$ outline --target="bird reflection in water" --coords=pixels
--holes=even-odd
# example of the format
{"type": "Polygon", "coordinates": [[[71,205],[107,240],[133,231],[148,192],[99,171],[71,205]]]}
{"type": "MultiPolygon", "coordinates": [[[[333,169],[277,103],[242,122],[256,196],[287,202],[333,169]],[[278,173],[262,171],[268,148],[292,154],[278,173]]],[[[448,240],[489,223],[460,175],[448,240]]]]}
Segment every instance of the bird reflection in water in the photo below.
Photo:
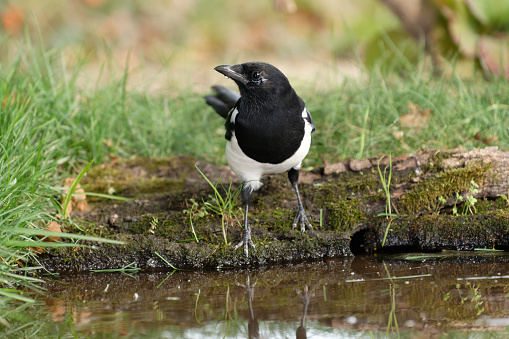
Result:
{"type": "MultiPolygon", "coordinates": [[[[249,275],[246,278],[246,283],[244,284],[237,283],[237,285],[244,288],[246,293],[248,297],[249,317],[248,324],[248,339],[262,339],[269,338],[265,335],[260,333],[259,322],[253,309],[254,289],[256,285],[256,281],[251,284],[249,275]]],[[[303,305],[302,315],[299,326],[296,331],[296,339],[306,339],[307,337],[305,326],[305,320],[307,313],[308,306],[310,301],[310,297],[312,292],[308,290],[310,289],[305,285],[302,292],[296,290],[299,300],[303,305]]]]}

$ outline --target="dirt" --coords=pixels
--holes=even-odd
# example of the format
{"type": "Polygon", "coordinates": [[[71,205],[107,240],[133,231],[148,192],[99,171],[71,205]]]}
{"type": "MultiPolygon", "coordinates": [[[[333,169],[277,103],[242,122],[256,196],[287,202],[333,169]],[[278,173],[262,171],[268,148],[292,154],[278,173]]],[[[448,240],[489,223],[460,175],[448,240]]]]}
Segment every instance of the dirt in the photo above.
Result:
{"type": "MultiPolygon", "coordinates": [[[[395,210],[392,216],[386,216],[387,199],[382,187],[377,158],[331,164],[311,172],[302,171],[299,185],[304,205],[315,229],[302,234],[292,226],[297,200],[292,188],[285,174],[264,177],[264,186],[256,192],[249,215],[256,247],[246,257],[241,249],[233,249],[241,238],[243,213],[238,192],[239,183],[228,167],[203,163],[192,157],[176,157],[169,159],[142,159],[116,160],[89,170],[83,181],[86,191],[129,197],[130,201],[120,201],[89,196],[90,210],[72,212],[72,221],[61,225],[65,232],[82,233],[124,241],[124,245],[97,243],[83,243],[97,248],[57,248],[39,256],[39,262],[51,271],[80,271],[94,269],[122,268],[130,263],[139,268],[156,270],[173,266],[192,268],[236,267],[307,261],[346,256],[359,253],[393,250],[415,250],[436,251],[444,249],[471,250],[479,247],[509,250],[509,206],[507,200],[497,194],[507,188],[497,176],[497,163],[493,161],[465,161],[452,169],[442,165],[462,152],[442,153],[440,157],[435,150],[424,150],[417,155],[394,158],[391,187],[391,204],[395,210]],[[479,192],[492,191],[492,196],[476,194],[475,212],[453,197],[457,194],[468,196],[472,179],[479,184],[479,192]],[[232,199],[222,216],[220,199],[228,199],[228,191],[232,199]],[[219,197],[204,177],[218,189],[219,197]],[[445,202],[438,203],[437,198],[443,195],[445,202]],[[454,206],[461,213],[453,213],[454,206]]],[[[386,159],[379,164],[382,168],[388,164],[386,159]]]]}

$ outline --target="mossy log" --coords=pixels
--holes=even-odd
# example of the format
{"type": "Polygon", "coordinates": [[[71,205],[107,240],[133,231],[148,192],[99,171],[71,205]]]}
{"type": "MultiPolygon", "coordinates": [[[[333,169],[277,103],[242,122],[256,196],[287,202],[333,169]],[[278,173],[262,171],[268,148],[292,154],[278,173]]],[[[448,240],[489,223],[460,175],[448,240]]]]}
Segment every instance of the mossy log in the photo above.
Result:
{"type": "MultiPolygon", "coordinates": [[[[368,186],[368,189],[349,192],[362,202],[358,207],[362,212],[363,218],[354,225],[346,225],[349,232],[357,237],[354,241],[356,245],[368,251],[380,249],[385,236],[385,247],[402,247],[415,250],[435,250],[446,249],[469,250],[476,248],[509,248],[509,152],[501,152],[496,146],[467,151],[461,148],[443,151],[435,150],[424,150],[413,155],[398,156],[390,161],[389,157],[347,161],[337,164],[326,164],[323,174],[336,176],[340,180],[347,180],[348,174],[357,173],[362,176],[367,174],[377,176],[380,184],[385,171],[386,182],[392,165],[390,191],[390,208],[381,185],[368,186]],[[377,199],[375,189],[380,194],[377,199]]],[[[332,212],[339,215],[340,211],[332,212]]]]}
{"type": "Polygon", "coordinates": [[[246,258],[241,250],[235,251],[232,245],[239,241],[242,229],[243,212],[238,196],[226,210],[223,217],[209,206],[217,206],[218,200],[212,188],[195,168],[196,164],[224,197],[238,188],[239,183],[228,167],[201,163],[191,157],[177,157],[169,159],[145,159],[115,160],[110,164],[90,169],[85,180],[87,191],[133,197],[132,201],[116,202],[102,199],[91,201],[92,210],[72,213],[74,223],[63,224],[63,230],[124,240],[126,245],[93,244],[100,247],[99,251],[67,249],[54,249],[38,260],[51,270],[81,270],[122,267],[133,262],[140,268],[170,268],[167,262],[182,267],[212,267],[278,263],[326,258],[390,249],[420,251],[432,251],[444,249],[469,250],[480,247],[509,250],[509,152],[503,152],[494,147],[467,151],[456,149],[444,151],[423,150],[413,155],[352,160],[326,165],[311,172],[301,171],[300,190],[307,211],[315,229],[303,235],[291,228],[297,199],[285,174],[263,178],[264,185],[255,195],[249,217],[251,221],[256,248],[246,258]],[[390,175],[390,205],[382,185],[384,174],[386,183],[390,175]]]}
{"type": "MultiPolygon", "coordinates": [[[[502,194],[507,195],[509,182],[509,152],[502,152],[496,147],[489,147],[482,149],[474,149],[470,151],[465,151],[461,148],[443,151],[435,150],[424,150],[414,155],[404,155],[392,159],[392,175],[397,177],[398,183],[391,183],[391,199],[394,204],[401,200],[401,204],[413,211],[423,210],[430,206],[433,210],[427,210],[432,213],[436,205],[426,206],[411,203],[414,197],[420,197],[422,202],[440,196],[449,196],[453,193],[460,192],[465,197],[468,193],[472,179],[479,186],[478,191],[472,195],[478,198],[496,198],[502,194]]],[[[335,164],[326,164],[323,170],[324,176],[350,172],[377,171],[379,167],[383,172],[389,169],[390,162],[389,157],[346,161],[335,164]]],[[[456,201],[452,196],[444,205],[453,205],[456,201]]]]}

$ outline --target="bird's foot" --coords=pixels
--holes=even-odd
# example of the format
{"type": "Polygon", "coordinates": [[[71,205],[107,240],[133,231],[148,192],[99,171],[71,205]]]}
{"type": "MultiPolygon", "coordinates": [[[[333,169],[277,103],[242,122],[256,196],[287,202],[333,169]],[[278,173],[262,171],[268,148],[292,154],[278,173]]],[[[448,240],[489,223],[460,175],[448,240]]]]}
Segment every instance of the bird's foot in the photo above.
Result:
{"type": "Polygon", "coordinates": [[[244,247],[244,252],[247,257],[248,255],[248,251],[250,245],[254,250],[255,246],[251,238],[251,233],[250,229],[244,229],[242,235],[242,240],[235,246],[235,250],[242,246],[244,247]]]}
{"type": "Polygon", "coordinates": [[[293,229],[298,225],[296,224],[300,224],[300,231],[305,234],[306,228],[310,229],[314,229],[313,228],[310,222],[307,217],[305,210],[301,207],[299,205],[296,212],[296,216],[293,223],[292,228],[293,229]]]}
{"type": "Polygon", "coordinates": [[[246,282],[245,284],[241,284],[237,282],[236,283],[237,286],[244,288],[246,293],[247,293],[250,300],[253,300],[254,298],[254,289],[257,283],[257,281],[256,281],[252,284],[250,283],[250,279],[249,274],[246,278],[246,282]]]}

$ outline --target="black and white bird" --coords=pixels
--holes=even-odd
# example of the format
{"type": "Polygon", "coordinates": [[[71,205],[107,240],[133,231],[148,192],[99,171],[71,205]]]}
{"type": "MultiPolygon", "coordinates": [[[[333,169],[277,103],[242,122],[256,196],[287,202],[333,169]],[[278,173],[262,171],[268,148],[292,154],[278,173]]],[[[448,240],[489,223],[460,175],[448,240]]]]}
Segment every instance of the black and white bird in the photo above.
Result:
{"type": "Polygon", "coordinates": [[[294,229],[299,223],[301,232],[305,232],[306,228],[313,229],[304,209],[297,185],[301,164],[310,149],[311,135],[315,129],[312,117],[301,98],[295,92],[286,76],[274,66],[261,62],[248,62],[236,65],[223,65],[213,68],[218,72],[233,80],[239,88],[240,95],[234,91],[220,86],[213,87],[217,94],[205,97],[208,104],[214,108],[217,113],[226,118],[226,156],[229,166],[242,182],[241,196],[245,207],[244,227],[241,241],[234,249],[244,246],[245,255],[248,255],[248,247],[254,245],[248,220],[248,212],[252,199],[252,193],[262,186],[261,177],[266,174],[274,174],[288,172],[288,177],[296,192],[298,203],[296,214],[293,224],[294,229]]]}

